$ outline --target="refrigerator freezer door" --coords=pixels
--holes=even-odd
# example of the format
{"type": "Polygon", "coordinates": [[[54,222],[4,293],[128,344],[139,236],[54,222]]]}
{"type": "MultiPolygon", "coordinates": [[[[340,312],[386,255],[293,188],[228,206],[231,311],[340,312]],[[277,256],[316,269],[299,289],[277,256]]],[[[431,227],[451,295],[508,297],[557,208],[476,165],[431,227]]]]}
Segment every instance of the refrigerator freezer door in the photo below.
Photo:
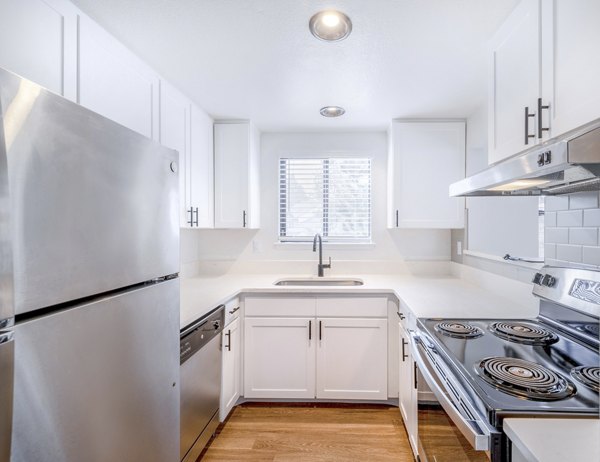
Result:
{"type": "Polygon", "coordinates": [[[0,106],[7,156],[13,238],[15,310],[19,314],[113,290],[179,271],[179,216],[177,153],[11,73],[0,69],[0,106]]]}
{"type": "Polygon", "coordinates": [[[14,342],[12,339],[12,332],[0,331],[0,462],[9,462],[10,458],[13,394],[14,342]]]}
{"type": "Polygon", "coordinates": [[[9,189],[6,144],[4,140],[3,120],[2,116],[3,112],[2,101],[0,98],[0,329],[8,327],[13,323],[14,312],[13,297],[13,283],[12,276],[13,268],[11,238],[9,189]]]}
{"type": "Polygon", "coordinates": [[[162,462],[179,460],[179,279],[173,279],[109,297],[20,323],[15,326],[16,347],[15,394],[12,462],[104,462],[111,461],[134,462],[162,462]]]}

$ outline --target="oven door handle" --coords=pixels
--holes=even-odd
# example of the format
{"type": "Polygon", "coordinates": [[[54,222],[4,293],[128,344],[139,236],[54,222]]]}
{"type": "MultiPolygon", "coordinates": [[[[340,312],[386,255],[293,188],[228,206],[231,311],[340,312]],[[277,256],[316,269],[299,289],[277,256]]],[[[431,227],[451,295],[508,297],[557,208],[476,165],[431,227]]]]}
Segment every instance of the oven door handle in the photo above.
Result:
{"type": "Polygon", "coordinates": [[[461,402],[461,407],[465,407],[463,412],[459,409],[439,383],[440,379],[436,379],[437,374],[432,370],[433,368],[429,361],[425,360],[420,350],[426,348],[421,338],[414,332],[410,333],[415,348],[413,352],[414,358],[422,375],[443,408],[475,450],[479,450],[486,451],[490,449],[491,435],[492,431],[488,428],[488,424],[482,420],[470,418],[466,413],[475,414],[470,411],[461,402]]]}

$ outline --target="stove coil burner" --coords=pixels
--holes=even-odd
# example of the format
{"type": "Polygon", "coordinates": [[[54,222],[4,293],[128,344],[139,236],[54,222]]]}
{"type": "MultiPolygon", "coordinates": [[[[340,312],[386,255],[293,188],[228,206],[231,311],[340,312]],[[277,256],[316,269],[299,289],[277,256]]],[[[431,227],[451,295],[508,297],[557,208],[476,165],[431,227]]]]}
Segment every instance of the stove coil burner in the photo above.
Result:
{"type": "Polygon", "coordinates": [[[571,370],[571,376],[579,382],[597,392],[600,392],[600,367],[596,366],[579,366],[571,370]]]}
{"type": "Polygon", "coordinates": [[[538,364],[529,361],[511,358],[499,357],[490,357],[482,360],[476,368],[476,372],[487,382],[500,390],[512,395],[532,400],[545,401],[553,401],[567,398],[575,393],[575,388],[569,381],[550,370],[538,364]]]}
{"type": "Polygon", "coordinates": [[[490,325],[490,329],[496,336],[513,342],[531,345],[548,345],[557,342],[559,339],[557,335],[545,329],[532,324],[512,322],[495,322],[490,325]]]}
{"type": "Polygon", "coordinates": [[[479,328],[470,324],[461,322],[440,322],[434,326],[435,330],[443,334],[444,335],[456,338],[475,338],[479,337],[483,335],[483,331],[479,328]]]}
{"type": "Polygon", "coordinates": [[[599,326],[598,323],[592,323],[588,324],[585,324],[582,329],[589,333],[596,335],[594,336],[599,336],[600,334],[599,326]]]}

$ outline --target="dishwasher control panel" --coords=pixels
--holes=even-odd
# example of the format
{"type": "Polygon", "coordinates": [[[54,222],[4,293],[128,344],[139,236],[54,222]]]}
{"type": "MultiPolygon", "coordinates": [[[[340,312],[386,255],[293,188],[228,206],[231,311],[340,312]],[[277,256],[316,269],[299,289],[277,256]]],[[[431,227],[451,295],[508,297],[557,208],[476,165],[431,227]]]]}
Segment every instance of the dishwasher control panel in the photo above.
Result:
{"type": "Polygon", "coordinates": [[[181,331],[180,344],[180,364],[182,364],[196,352],[213,339],[221,334],[224,326],[224,319],[225,313],[223,304],[197,321],[186,327],[181,331]]]}

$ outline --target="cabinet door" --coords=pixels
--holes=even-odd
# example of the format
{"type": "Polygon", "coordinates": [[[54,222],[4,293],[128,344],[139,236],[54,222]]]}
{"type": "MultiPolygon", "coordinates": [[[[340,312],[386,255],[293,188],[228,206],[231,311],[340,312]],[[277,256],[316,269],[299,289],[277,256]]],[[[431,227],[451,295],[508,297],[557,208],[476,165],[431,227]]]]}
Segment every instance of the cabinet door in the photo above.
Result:
{"type": "Polygon", "coordinates": [[[543,2],[543,18],[542,29],[543,69],[542,78],[543,96],[542,103],[549,106],[549,110],[542,110],[542,125],[551,129],[541,134],[544,139],[558,135],[600,117],[600,54],[597,49],[600,42],[600,2],[596,0],[555,0],[551,2],[543,2]]]}
{"type": "Polygon", "coordinates": [[[255,228],[259,227],[258,218],[258,151],[258,135],[250,123],[216,123],[214,131],[215,143],[215,228],[255,228]]]}
{"type": "Polygon", "coordinates": [[[18,1],[0,1],[0,63],[1,67],[23,76],[56,93],[75,101],[76,96],[77,50],[76,46],[77,28],[77,12],[73,5],[66,1],[56,0],[18,0],[18,1]]]}
{"type": "Polygon", "coordinates": [[[220,419],[222,423],[225,420],[240,396],[241,352],[240,319],[238,318],[226,327],[223,332],[222,379],[220,409],[220,419]]]}
{"type": "MultiPolygon", "coordinates": [[[[525,107],[529,107],[530,113],[536,114],[536,103],[541,90],[540,85],[541,52],[540,31],[541,12],[538,0],[522,0],[498,31],[490,42],[489,63],[489,98],[488,103],[489,163],[493,163],[521,151],[536,142],[536,138],[529,138],[525,143],[525,107]]],[[[528,118],[529,134],[534,135],[536,123],[535,117],[528,118]]]]}
{"type": "Polygon", "coordinates": [[[399,362],[399,406],[401,415],[405,425],[413,453],[416,455],[418,451],[417,440],[417,391],[414,386],[415,382],[415,373],[414,362],[412,356],[410,338],[402,323],[399,321],[399,337],[400,343],[399,362]]]}
{"type": "Polygon", "coordinates": [[[180,223],[181,227],[191,227],[193,222],[192,219],[192,206],[189,200],[189,185],[186,180],[186,173],[189,169],[190,159],[189,147],[190,141],[190,102],[174,88],[164,81],[160,85],[160,143],[179,152],[179,179],[180,223]]]}
{"type": "Polygon", "coordinates": [[[79,103],[96,112],[150,138],[158,140],[158,106],[159,80],[157,75],[111,36],[86,16],[79,16],[79,103]]]}
{"type": "Polygon", "coordinates": [[[205,228],[210,228],[214,227],[213,148],[213,120],[201,109],[195,105],[191,105],[191,133],[190,162],[186,169],[186,181],[189,186],[189,202],[195,213],[196,227],[205,228]]]}
{"type": "Polygon", "coordinates": [[[387,319],[317,318],[317,336],[318,340],[317,357],[317,398],[330,399],[366,399],[383,400],[387,399],[387,319]]]}
{"type": "Polygon", "coordinates": [[[397,122],[393,123],[394,167],[395,197],[395,222],[399,228],[464,228],[464,198],[449,198],[449,184],[464,178],[465,168],[465,125],[464,121],[448,122],[433,122],[397,122]]]}
{"type": "Polygon", "coordinates": [[[315,398],[315,320],[310,318],[253,318],[247,317],[244,322],[244,397],[249,398],[315,398]]]}

